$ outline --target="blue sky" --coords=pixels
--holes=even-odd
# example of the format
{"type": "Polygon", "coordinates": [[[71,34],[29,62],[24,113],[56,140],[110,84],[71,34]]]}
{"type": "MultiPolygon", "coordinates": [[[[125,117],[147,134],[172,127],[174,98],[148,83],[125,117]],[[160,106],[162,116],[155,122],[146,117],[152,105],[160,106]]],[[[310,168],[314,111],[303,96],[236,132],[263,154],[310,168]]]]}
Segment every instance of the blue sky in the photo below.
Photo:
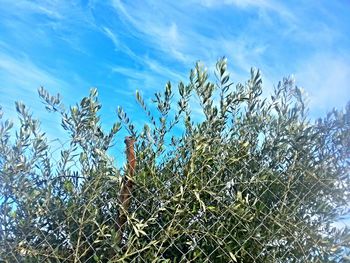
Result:
{"type": "Polygon", "coordinates": [[[134,98],[134,91],[139,88],[147,102],[169,80],[176,84],[180,80],[187,80],[189,69],[200,59],[212,72],[218,58],[224,56],[228,58],[232,79],[236,83],[248,79],[250,67],[260,68],[263,75],[264,87],[267,92],[285,76],[294,75],[297,85],[303,87],[308,94],[312,116],[321,116],[333,107],[342,108],[350,98],[349,78],[350,74],[350,2],[346,0],[332,1],[324,0],[304,1],[248,0],[126,1],[116,0],[96,1],[43,0],[39,1],[9,0],[0,0],[0,102],[7,117],[15,119],[14,100],[23,100],[41,120],[48,134],[57,135],[58,117],[45,113],[37,95],[37,88],[42,85],[52,93],[61,93],[67,106],[87,95],[90,87],[97,87],[103,104],[102,115],[103,124],[107,127],[116,120],[115,108],[120,105],[141,125],[142,119],[134,98]]]}

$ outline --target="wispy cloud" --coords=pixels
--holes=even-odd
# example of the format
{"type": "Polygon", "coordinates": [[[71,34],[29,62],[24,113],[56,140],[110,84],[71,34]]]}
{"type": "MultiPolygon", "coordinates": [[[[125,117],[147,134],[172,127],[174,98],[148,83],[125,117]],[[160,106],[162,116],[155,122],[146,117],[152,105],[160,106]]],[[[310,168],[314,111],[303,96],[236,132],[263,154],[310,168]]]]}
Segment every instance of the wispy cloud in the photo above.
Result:
{"type": "Polygon", "coordinates": [[[294,19],[295,18],[292,12],[291,12],[280,2],[272,0],[225,0],[221,1],[209,0],[194,0],[194,2],[196,2],[202,5],[207,7],[214,8],[220,6],[231,5],[240,8],[257,8],[263,10],[272,11],[277,13],[280,15],[285,17],[285,19],[294,19]]]}
{"type": "Polygon", "coordinates": [[[12,56],[8,55],[9,52],[1,48],[0,53],[0,104],[3,108],[5,117],[15,121],[17,120],[14,101],[21,101],[25,103],[33,113],[34,117],[41,121],[43,129],[48,135],[50,139],[54,139],[58,137],[65,138],[63,131],[60,128],[60,121],[59,116],[46,111],[44,106],[40,101],[37,90],[41,86],[45,87],[51,94],[71,94],[65,97],[65,102],[69,104],[75,102],[76,98],[80,96],[82,91],[76,90],[70,90],[74,83],[69,83],[57,77],[52,73],[35,64],[28,56],[12,56]]]}
{"type": "Polygon", "coordinates": [[[130,34],[135,38],[144,41],[146,46],[157,52],[145,57],[150,59],[151,63],[143,62],[151,69],[159,69],[165,64],[169,71],[164,71],[170,78],[176,67],[189,69],[197,59],[203,60],[212,70],[217,59],[225,54],[231,62],[234,80],[243,81],[248,75],[246,74],[252,66],[262,69],[268,90],[283,77],[296,73],[297,83],[303,85],[312,96],[311,105],[316,113],[323,108],[327,109],[338,102],[343,104],[345,99],[338,99],[339,95],[344,98],[346,88],[344,77],[348,72],[345,59],[339,59],[344,52],[348,54],[344,32],[344,26],[339,24],[338,19],[330,12],[336,6],[330,6],[325,2],[321,5],[307,4],[301,5],[271,0],[244,1],[236,0],[215,1],[211,0],[194,0],[179,4],[161,3],[155,6],[148,3],[141,4],[136,1],[131,4],[126,4],[119,0],[112,0],[113,6],[130,34]],[[317,72],[330,72],[329,77],[325,82],[317,72]],[[329,86],[333,86],[332,99],[327,100],[321,98],[330,96],[329,86]],[[327,63],[333,65],[329,71],[319,66],[327,63]],[[158,57],[157,62],[159,66],[153,68],[154,55],[158,57]],[[317,54],[332,54],[321,59],[317,54]],[[323,19],[318,16],[322,15],[323,19]]]}
{"type": "Polygon", "coordinates": [[[350,57],[344,56],[346,57],[335,56],[331,54],[318,54],[309,58],[301,64],[298,65],[298,71],[295,73],[296,81],[308,91],[311,109],[315,112],[324,114],[330,109],[330,105],[336,108],[343,108],[350,98],[350,87],[349,83],[350,69],[350,57]]]}
{"type": "MultiPolygon", "coordinates": [[[[162,4],[155,9],[151,6],[143,5],[127,6],[118,0],[114,0],[113,4],[118,14],[124,18],[125,23],[132,27],[130,32],[139,38],[146,39],[158,50],[167,56],[183,63],[187,66],[192,65],[195,61],[199,59],[212,64],[220,57],[224,55],[232,57],[236,66],[247,71],[252,66],[258,62],[266,49],[266,41],[259,41],[252,36],[248,36],[249,25],[240,28],[240,32],[230,32],[228,28],[221,32],[223,26],[227,26],[210,17],[211,13],[205,10],[194,12],[192,16],[188,16],[188,10],[192,8],[185,4],[175,6],[162,4]],[[167,18],[161,12],[166,9],[167,18]],[[211,24],[205,23],[207,19],[211,24]],[[157,17],[153,13],[158,13],[157,17]]],[[[240,6],[262,6],[266,8],[270,6],[270,3],[266,1],[251,1],[244,4],[239,1],[231,2],[240,6]]],[[[211,5],[210,1],[205,1],[204,5],[211,5]]],[[[228,0],[227,5],[232,3],[228,0]]],[[[280,13],[285,9],[281,8],[280,13]]]]}
{"type": "Polygon", "coordinates": [[[131,58],[135,60],[139,61],[139,57],[135,54],[135,52],[130,49],[126,44],[122,42],[116,34],[109,28],[105,26],[102,26],[101,28],[103,33],[111,40],[115,47],[115,50],[119,52],[122,52],[126,54],[131,58]]]}
{"type": "MultiPolygon", "coordinates": [[[[115,9],[122,17],[125,23],[131,25],[134,30],[130,30],[131,34],[141,38],[147,37],[149,41],[155,45],[153,49],[159,49],[181,61],[187,62],[189,58],[181,52],[182,47],[186,44],[185,41],[183,32],[180,33],[176,22],[169,20],[162,20],[162,16],[154,15],[159,10],[152,10],[153,6],[149,4],[145,3],[146,7],[144,8],[149,8],[147,11],[143,8],[139,8],[137,5],[133,6],[126,6],[119,0],[113,0],[113,5],[115,9]]],[[[181,13],[172,9],[172,13],[176,12],[180,15],[181,13]]]]}
{"type": "Polygon", "coordinates": [[[95,26],[94,19],[91,9],[83,6],[75,2],[66,0],[58,1],[34,1],[20,0],[16,1],[4,0],[0,6],[0,11],[2,14],[2,25],[8,33],[8,37],[14,38],[19,44],[34,45],[33,41],[40,41],[40,45],[52,46],[56,45],[56,40],[59,39],[64,41],[72,48],[81,52],[86,52],[81,38],[83,33],[89,30],[98,30],[95,26]]]}
{"type": "MultiPolygon", "coordinates": [[[[348,63],[350,42],[348,37],[350,26],[345,22],[349,8],[340,3],[331,3],[322,0],[319,5],[314,2],[298,4],[273,0],[225,0],[221,1],[207,0],[194,0],[173,2],[165,1],[152,2],[136,0],[128,3],[118,0],[73,2],[68,0],[58,1],[32,1],[20,0],[16,1],[4,0],[0,7],[1,17],[0,32],[4,37],[2,42],[11,47],[11,50],[1,49],[2,85],[14,87],[11,91],[0,90],[7,100],[27,93],[36,95],[36,86],[59,87],[78,82],[83,83],[82,95],[93,84],[102,89],[102,101],[110,110],[122,94],[132,94],[135,89],[144,89],[147,96],[162,88],[167,80],[175,82],[188,79],[188,72],[197,60],[203,61],[211,74],[217,59],[223,56],[228,57],[234,82],[246,80],[250,67],[260,68],[264,75],[264,82],[269,88],[284,76],[295,73],[297,80],[311,95],[311,104],[317,111],[344,103],[347,88],[344,75],[349,74],[348,63]],[[320,75],[326,75],[328,80],[324,82],[320,75]],[[330,95],[327,86],[332,86],[333,90],[330,95]],[[115,98],[109,94],[116,94],[115,98]]],[[[67,89],[67,95],[71,95],[71,90],[67,89]]]]}

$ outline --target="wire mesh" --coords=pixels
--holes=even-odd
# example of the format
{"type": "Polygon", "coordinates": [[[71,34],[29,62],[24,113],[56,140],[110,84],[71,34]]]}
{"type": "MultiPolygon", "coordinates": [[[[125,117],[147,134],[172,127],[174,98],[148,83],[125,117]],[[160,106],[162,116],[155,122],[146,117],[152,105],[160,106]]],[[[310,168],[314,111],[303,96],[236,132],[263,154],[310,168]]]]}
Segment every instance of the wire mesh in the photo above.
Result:
{"type": "Polygon", "coordinates": [[[261,97],[262,91],[260,73],[252,70],[250,79],[245,85],[239,84],[232,90],[224,59],[217,63],[217,83],[208,82],[208,76],[198,63],[191,72],[189,85],[179,83],[177,109],[171,111],[173,96],[171,84],[167,84],[163,93],[156,93],[151,111],[138,92],[136,97],[151,123],[138,133],[124,110],[118,107],[117,114],[121,123],[116,122],[109,132],[103,132],[98,112],[101,107],[94,89],[76,105],[66,112],[58,96],[52,96],[42,88],[38,92],[46,104],[47,109],[61,114],[61,124],[71,140],[65,142],[47,143],[45,134],[40,131],[38,121],[34,120],[24,104],[18,102],[15,107],[19,115],[20,126],[11,142],[11,124],[7,121],[0,123],[0,262],[7,262],[226,262],[345,262],[350,259],[350,232],[348,227],[340,228],[335,226],[340,217],[349,215],[350,182],[349,171],[350,103],[343,112],[335,110],[319,121],[309,122],[300,90],[288,78],[278,84],[269,100],[261,97]],[[134,137],[126,139],[125,153],[108,152],[121,125],[134,137]],[[194,122],[190,104],[196,103],[192,98],[196,98],[204,120],[194,122]],[[111,156],[120,157],[126,153],[125,167],[120,170],[111,156]]]}
{"type": "Polygon", "coordinates": [[[23,203],[19,196],[2,200],[0,261],[5,262],[322,262],[323,253],[329,253],[323,243],[330,242],[323,232],[322,213],[327,213],[327,206],[314,207],[322,194],[331,207],[333,196],[326,192],[329,185],[339,183],[321,174],[308,174],[309,169],[304,169],[295,159],[277,164],[268,158],[263,162],[247,149],[247,145],[229,146],[230,152],[216,152],[214,160],[211,145],[219,142],[206,141],[200,145],[193,145],[197,155],[190,155],[185,161],[179,153],[178,159],[164,160],[161,165],[143,163],[135,157],[133,144],[127,144],[127,163],[124,173],[113,170],[107,163],[90,166],[76,157],[65,162],[65,152],[69,151],[69,143],[63,144],[50,155],[51,169],[56,169],[55,176],[48,175],[34,186],[24,179],[40,173],[40,168],[15,173],[18,178],[23,178],[23,187],[34,187],[30,198],[22,199],[32,204],[23,203]],[[185,166],[178,169],[178,162],[185,166]]]}

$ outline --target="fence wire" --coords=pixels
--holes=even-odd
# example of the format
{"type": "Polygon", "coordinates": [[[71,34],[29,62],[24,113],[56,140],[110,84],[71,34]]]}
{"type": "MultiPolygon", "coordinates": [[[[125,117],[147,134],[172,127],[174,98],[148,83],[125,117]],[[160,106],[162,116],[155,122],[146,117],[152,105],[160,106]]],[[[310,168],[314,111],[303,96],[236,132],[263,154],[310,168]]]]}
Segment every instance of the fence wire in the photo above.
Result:
{"type": "Polygon", "coordinates": [[[123,171],[118,170],[100,153],[96,153],[98,162],[92,162],[81,153],[76,153],[69,143],[62,144],[57,150],[52,151],[48,162],[34,168],[13,171],[18,189],[23,191],[23,196],[14,194],[11,183],[4,182],[4,196],[1,201],[0,262],[7,262],[295,262],[324,262],[325,256],[334,253],[334,262],[340,262],[348,250],[341,246],[329,246],[329,242],[334,242],[325,230],[330,227],[323,215],[332,212],[334,201],[338,196],[328,192],[329,187],[340,182],[326,176],[328,172],[317,167],[310,172],[309,166],[305,170],[296,158],[304,158],[300,153],[291,160],[281,160],[277,164],[270,158],[272,153],[266,154],[266,158],[258,157],[244,145],[227,147],[231,150],[212,153],[215,142],[209,141],[199,144],[194,144],[188,149],[195,149],[195,154],[190,151],[184,156],[180,154],[175,158],[169,159],[165,156],[161,165],[151,161],[151,157],[140,159],[137,150],[135,156],[134,141],[126,139],[126,165],[123,171]]]}

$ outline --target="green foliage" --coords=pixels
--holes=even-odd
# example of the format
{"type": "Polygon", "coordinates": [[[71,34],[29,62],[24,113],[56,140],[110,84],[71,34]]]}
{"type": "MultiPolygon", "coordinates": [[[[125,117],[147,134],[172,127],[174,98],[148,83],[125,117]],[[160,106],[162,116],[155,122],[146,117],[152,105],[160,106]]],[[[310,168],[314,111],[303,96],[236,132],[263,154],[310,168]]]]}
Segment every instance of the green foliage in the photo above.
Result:
{"type": "Polygon", "coordinates": [[[324,118],[314,121],[310,120],[300,89],[288,78],[279,83],[269,98],[262,96],[262,83],[259,71],[252,70],[250,78],[245,84],[232,85],[225,59],[221,59],[216,65],[215,82],[210,81],[207,73],[199,64],[191,71],[189,84],[179,83],[176,93],[168,82],[163,92],[156,93],[153,102],[155,107],[146,104],[140,93],[136,91],[136,98],[149,120],[139,134],[122,108],[118,108],[117,113],[120,123],[116,122],[107,134],[102,130],[98,113],[100,106],[95,88],[77,105],[66,111],[59,96],[51,96],[42,88],[38,91],[47,109],[61,115],[63,127],[71,138],[64,144],[56,161],[48,140],[24,105],[16,103],[20,126],[15,133],[10,122],[2,121],[0,128],[0,226],[0,260],[8,262],[189,262],[339,262],[349,250],[350,228],[336,229],[332,224],[349,212],[350,191],[350,104],[342,111],[333,111],[324,118]],[[137,165],[130,209],[127,213],[127,225],[121,241],[117,235],[116,222],[120,208],[118,197],[123,180],[123,170],[116,167],[107,152],[122,125],[137,139],[136,150],[137,165]]]}

